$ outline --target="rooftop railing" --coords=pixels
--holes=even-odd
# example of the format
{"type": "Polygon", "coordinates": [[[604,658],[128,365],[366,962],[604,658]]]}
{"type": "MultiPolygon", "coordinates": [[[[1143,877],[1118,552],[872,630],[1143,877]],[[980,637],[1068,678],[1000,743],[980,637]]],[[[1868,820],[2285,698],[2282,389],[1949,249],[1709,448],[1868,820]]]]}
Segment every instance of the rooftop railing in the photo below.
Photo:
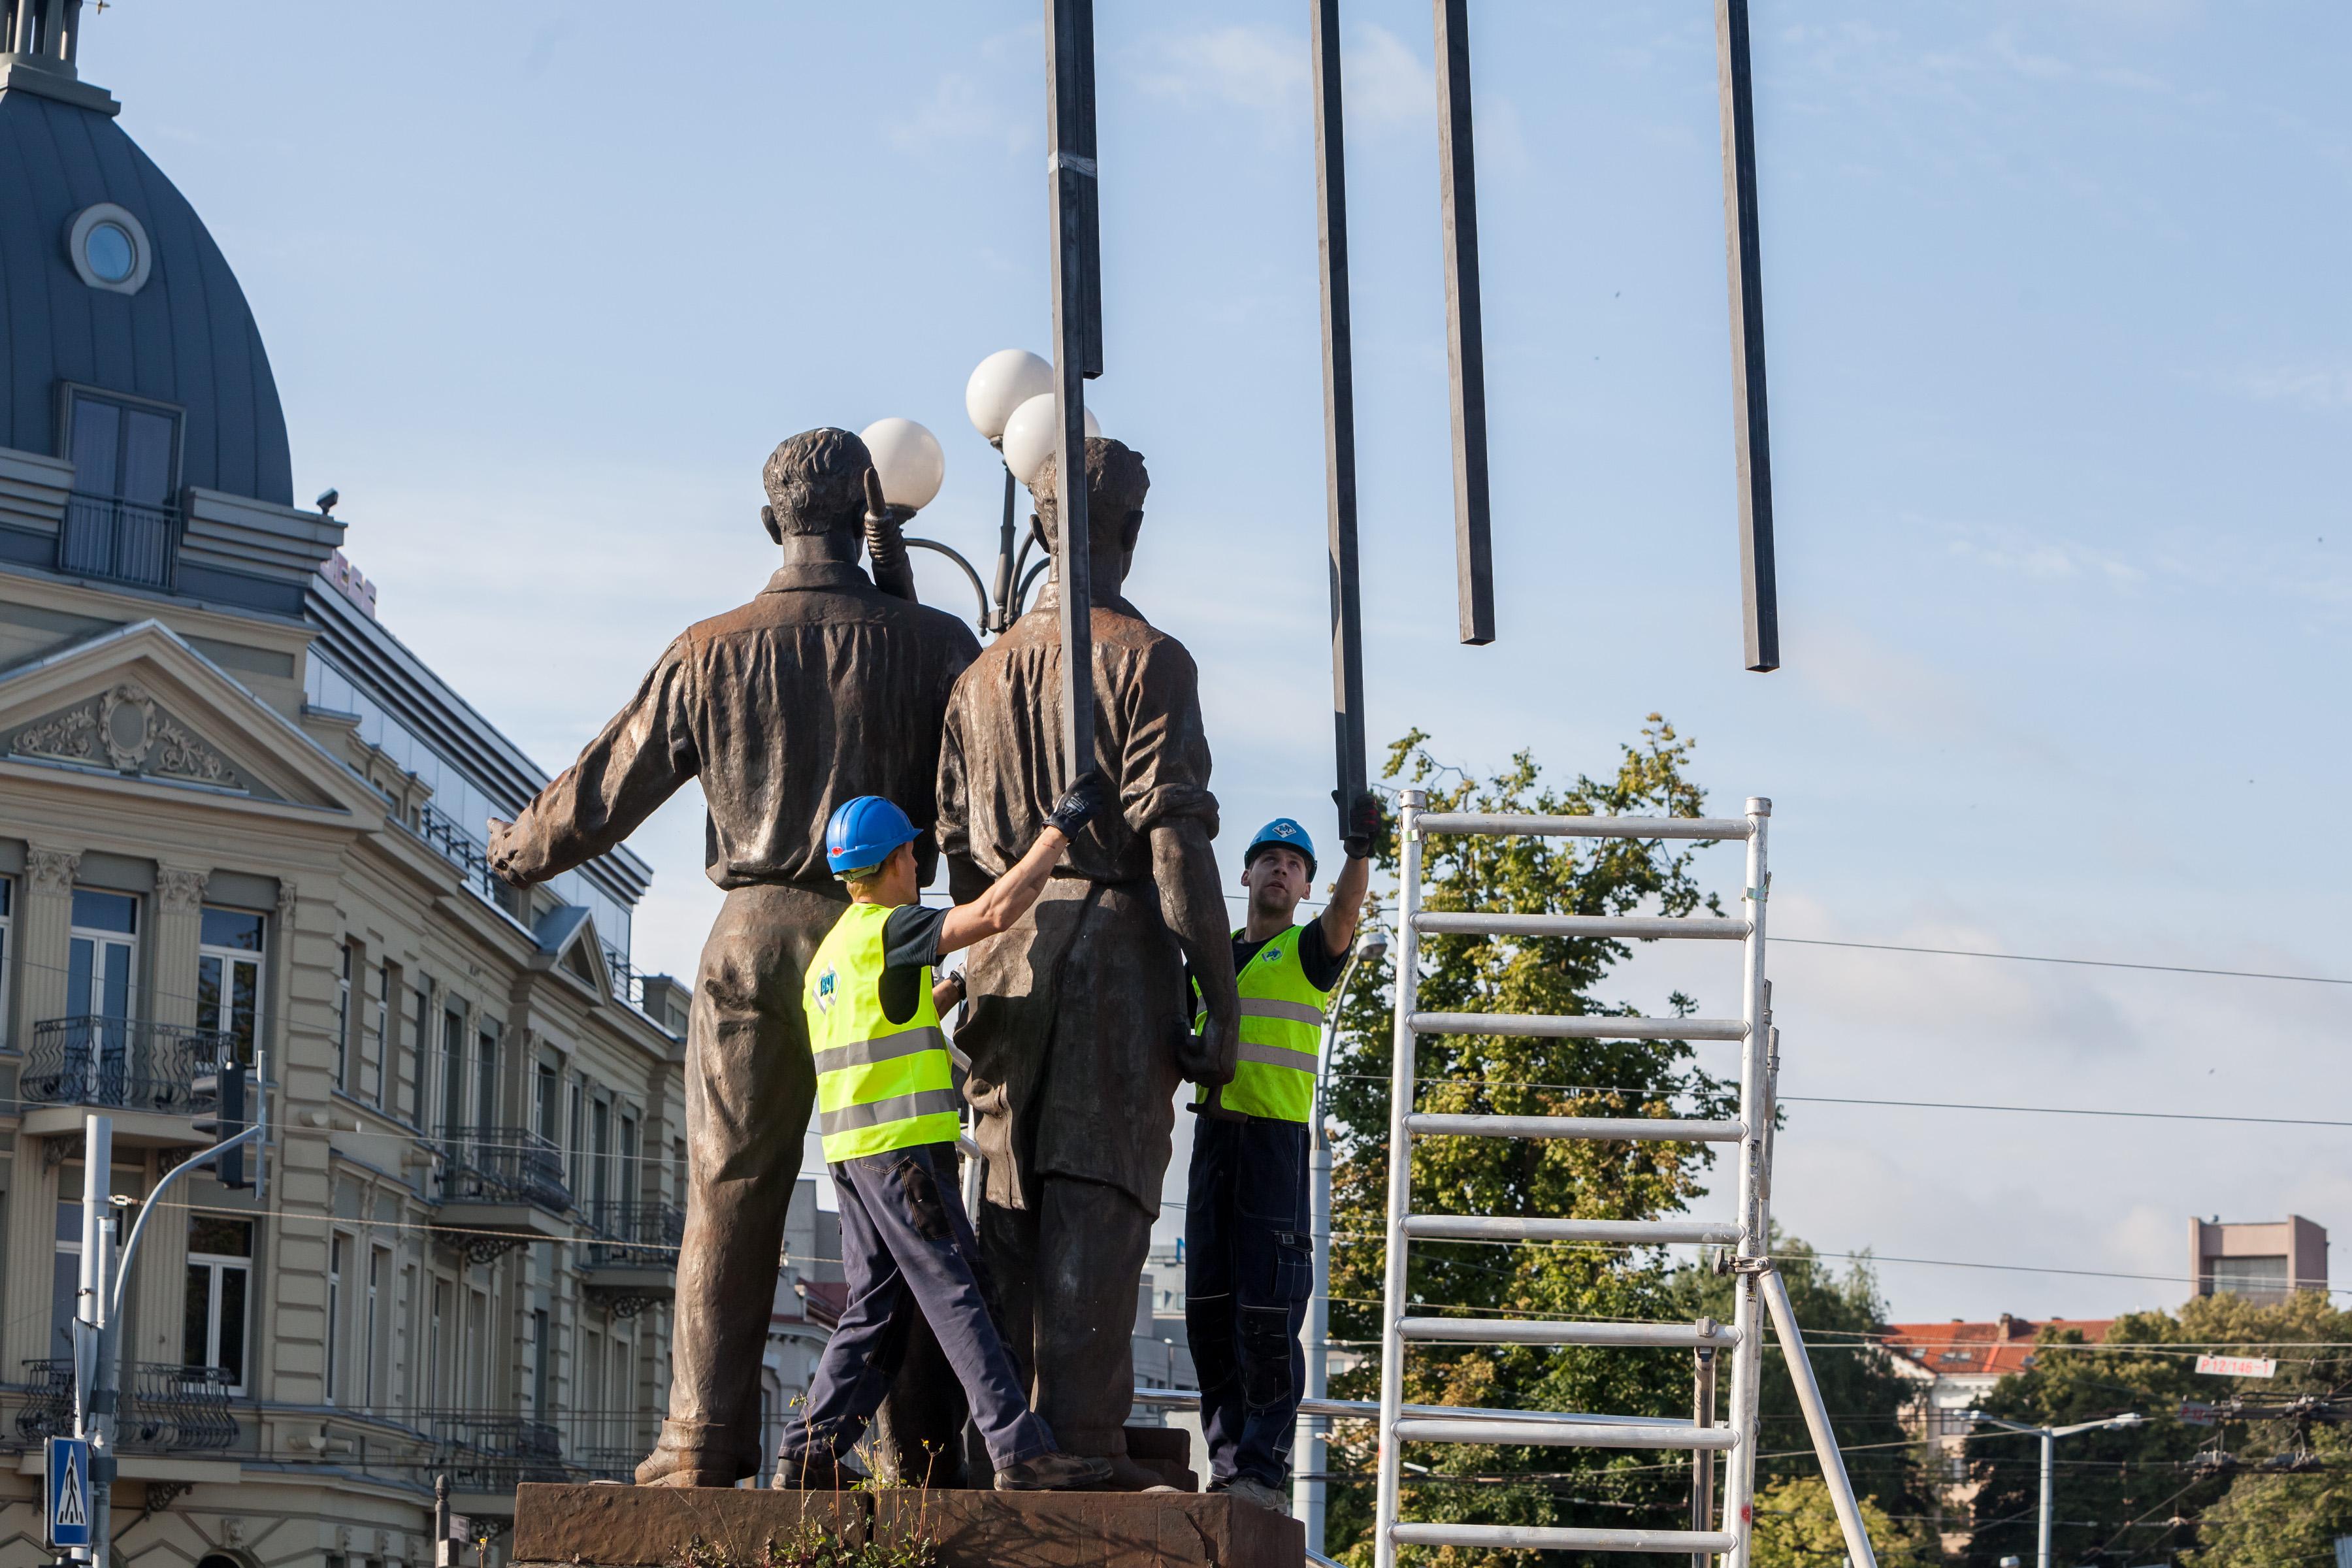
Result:
{"type": "Polygon", "coordinates": [[[193,1079],[232,1052],[232,1037],[226,1032],[101,1016],[85,1016],[38,1020],[20,1079],[19,1094],[26,1102],[193,1114],[193,1079]]]}
{"type": "Polygon", "coordinates": [[[169,590],[173,584],[180,531],[180,513],[176,507],[146,505],[105,496],[73,491],[68,496],[58,543],[58,570],[65,574],[103,578],[141,586],[169,590]]]}

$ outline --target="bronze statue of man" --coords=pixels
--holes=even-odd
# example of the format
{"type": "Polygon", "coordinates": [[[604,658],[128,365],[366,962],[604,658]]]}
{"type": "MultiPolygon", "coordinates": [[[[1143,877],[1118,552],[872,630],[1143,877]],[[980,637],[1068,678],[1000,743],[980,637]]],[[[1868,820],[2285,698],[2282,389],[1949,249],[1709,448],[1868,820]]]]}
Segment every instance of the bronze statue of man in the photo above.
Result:
{"type": "MultiPolygon", "coordinates": [[[[1042,898],[1020,925],[970,950],[967,1018],[955,1038],[972,1059],[967,1084],[988,1177],[976,1228],[1002,1299],[1009,1343],[1034,1388],[1034,1404],[1069,1453],[1109,1458],[1126,1486],[1159,1479],[1126,1460],[1123,1426],[1132,1403],[1131,1329],[1136,1291],[1171,1151],[1174,1096],[1182,1079],[1222,1084],[1232,1076],[1239,1011],[1223,899],[1210,843],[1218,826],[1194,663],[1180,642],[1151,626],[1120,592],[1138,538],[1149,479],[1140,457],[1118,441],[1087,441],[1097,766],[1115,802],[1077,837],[1042,898]],[[1188,960],[1204,992],[1210,1028],[1196,1038],[1183,975],[1188,960]]],[[[987,648],[957,683],[946,722],[938,786],[940,841],[960,899],[1012,867],[1061,793],[1059,583],[1048,583],[1038,605],[987,648]]],[[[1051,463],[1034,484],[1043,543],[1055,546],[1056,476],[1051,463]]]]}
{"type": "MultiPolygon", "coordinates": [[[[857,564],[870,457],[856,435],[824,427],[783,441],[765,464],[763,522],[784,552],[781,568],[751,603],[690,627],[667,649],[634,699],[511,826],[494,824],[491,865],[517,886],[541,881],[613,847],[687,781],[699,778],[707,802],[707,874],[728,893],[701,954],[690,1006],[686,1088],[689,1194],[677,1271],[670,1410],[655,1451],[636,1470],[639,1484],[728,1487],[761,1468],[758,1383],[788,1204],[797,1181],[815,1084],[801,999],[804,965],[847,905],[826,864],[824,826],[834,807],[865,794],[897,801],[920,826],[930,821],[944,712],[956,679],[979,653],[975,637],[958,619],[879,590],[857,564]]],[[[937,856],[928,837],[919,844],[919,868],[928,881],[937,856]]]]}

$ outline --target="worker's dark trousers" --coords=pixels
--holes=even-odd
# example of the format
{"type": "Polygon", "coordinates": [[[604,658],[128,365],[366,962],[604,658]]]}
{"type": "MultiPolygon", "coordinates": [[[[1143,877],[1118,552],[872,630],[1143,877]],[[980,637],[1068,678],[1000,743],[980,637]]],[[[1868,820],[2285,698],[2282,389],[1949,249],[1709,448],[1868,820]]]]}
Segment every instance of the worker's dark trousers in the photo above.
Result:
{"type": "Polygon", "coordinates": [[[1305,1123],[1252,1117],[1239,1122],[1202,1117],[1195,1125],[1186,1215],[1186,1314],[1188,1336],[1202,1393],[1202,1419],[1213,1483],[1246,1475],[1278,1489],[1287,1484],[1297,1407],[1304,1384],[1305,1362],[1299,1337],[1314,1279],[1307,1183],[1308,1128],[1305,1123]]]}
{"type": "Polygon", "coordinates": [[[926,1321],[966,1393],[972,1417],[996,1469],[1054,1450],[1054,1437],[1043,1419],[1032,1412],[992,1314],[974,1236],[958,1191],[955,1145],[933,1143],[830,1164],[838,1199],[847,1304],[820,1361],[805,1408],[788,1422],[779,1460],[788,1475],[809,1457],[845,1454],[865,1432],[898,1373],[917,1313],[926,1321]]]}

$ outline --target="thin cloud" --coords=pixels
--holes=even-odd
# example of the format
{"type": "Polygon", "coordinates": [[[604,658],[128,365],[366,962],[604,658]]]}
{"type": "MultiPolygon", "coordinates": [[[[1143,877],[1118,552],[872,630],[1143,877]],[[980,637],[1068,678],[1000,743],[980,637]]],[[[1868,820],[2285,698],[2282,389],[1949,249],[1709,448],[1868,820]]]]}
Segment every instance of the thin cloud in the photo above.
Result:
{"type": "MultiPolygon", "coordinates": [[[[1271,129],[1303,125],[1309,112],[1308,49],[1304,35],[1263,25],[1234,25],[1190,33],[1162,35],[1145,46],[1133,70],[1133,83],[1149,94],[1183,105],[1244,109],[1261,115],[1271,129]]],[[[1428,124],[1435,118],[1433,67],[1393,33],[1375,24],[1353,28],[1342,49],[1343,95],[1349,131],[1383,131],[1405,124],[1428,124]]]]}

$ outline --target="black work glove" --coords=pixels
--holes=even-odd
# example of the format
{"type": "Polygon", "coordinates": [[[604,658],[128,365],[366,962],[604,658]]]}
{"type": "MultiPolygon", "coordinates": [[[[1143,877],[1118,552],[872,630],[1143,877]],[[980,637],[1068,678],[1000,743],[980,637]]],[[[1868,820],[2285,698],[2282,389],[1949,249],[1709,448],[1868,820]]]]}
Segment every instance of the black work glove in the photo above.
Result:
{"type": "MultiPolygon", "coordinates": [[[[1349,859],[1365,859],[1372,854],[1383,829],[1385,821],[1380,797],[1368,788],[1360,792],[1353,802],[1343,805],[1341,811],[1341,834],[1344,852],[1349,859]]],[[[1333,795],[1336,803],[1339,793],[1335,790],[1333,795]]]]}
{"type": "Polygon", "coordinates": [[[1061,796],[1046,818],[1046,823],[1073,840],[1087,824],[1101,812],[1106,804],[1107,791],[1099,774],[1090,769],[1082,774],[1061,796]]]}

